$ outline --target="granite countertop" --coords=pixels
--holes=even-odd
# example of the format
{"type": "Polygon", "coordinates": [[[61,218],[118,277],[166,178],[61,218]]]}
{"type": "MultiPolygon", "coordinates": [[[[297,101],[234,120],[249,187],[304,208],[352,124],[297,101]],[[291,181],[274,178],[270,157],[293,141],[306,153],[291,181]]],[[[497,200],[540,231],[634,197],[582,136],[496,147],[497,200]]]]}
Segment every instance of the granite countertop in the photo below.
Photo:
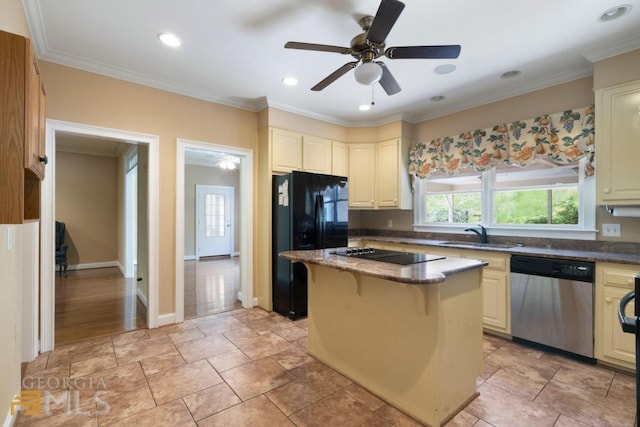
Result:
{"type": "Polygon", "coordinates": [[[279,254],[283,258],[293,261],[330,267],[339,270],[412,285],[425,285],[439,283],[445,281],[446,277],[457,273],[487,265],[486,261],[453,257],[448,257],[441,259],[409,265],[401,265],[377,261],[354,258],[332,254],[336,249],[286,251],[279,254]]]}
{"type": "Polygon", "coordinates": [[[452,248],[507,253],[513,255],[519,255],[560,258],[596,262],[610,262],[640,265],[640,254],[605,252],[565,249],[544,248],[532,246],[524,246],[504,244],[493,244],[489,243],[485,244],[464,242],[433,240],[390,236],[358,236],[348,239],[351,241],[360,241],[401,244],[407,244],[423,246],[432,246],[446,248],[452,248]]]}

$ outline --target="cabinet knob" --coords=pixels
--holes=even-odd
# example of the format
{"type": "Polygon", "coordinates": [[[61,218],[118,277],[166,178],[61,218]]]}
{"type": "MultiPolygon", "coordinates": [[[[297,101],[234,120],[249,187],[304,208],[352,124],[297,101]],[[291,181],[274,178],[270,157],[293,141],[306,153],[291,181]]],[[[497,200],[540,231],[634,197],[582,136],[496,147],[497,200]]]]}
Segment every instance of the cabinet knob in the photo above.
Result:
{"type": "Polygon", "coordinates": [[[371,205],[374,205],[374,201],[372,199],[370,202],[371,205]]]}
{"type": "Polygon", "coordinates": [[[46,166],[48,163],[48,157],[46,155],[43,157],[39,157],[39,161],[44,163],[46,166]]]}
{"type": "Polygon", "coordinates": [[[604,188],[603,191],[605,193],[610,193],[610,188],[604,188]]]}
{"type": "Polygon", "coordinates": [[[627,284],[632,285],[634,282],[635,281],[631,278],[628,278],[627,280],[627,284]]]}
{"type": "Polygon", "coordinates": [[[607,304],[611,304],[612,300],[612,298],[608,297],[606,299],[605,297],[605,301],[607,304]]]}

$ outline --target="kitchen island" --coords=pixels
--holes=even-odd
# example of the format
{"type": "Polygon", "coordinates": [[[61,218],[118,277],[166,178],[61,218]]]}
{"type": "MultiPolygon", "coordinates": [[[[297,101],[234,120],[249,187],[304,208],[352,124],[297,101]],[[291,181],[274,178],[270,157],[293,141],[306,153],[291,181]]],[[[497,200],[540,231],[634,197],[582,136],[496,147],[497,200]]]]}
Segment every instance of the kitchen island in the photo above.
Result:
{"type": "Polygon", "coordinates": [[[310,354],[384,400],[423,423],[433,426],[443,425],[476,396],[476,379],[482,372],[482,296],[480,287],[483,261],[451,257],[407,265],[399,265],[336,255],[332,249],[284,252],[279,255],[294,262],[304,262],[308,271],[308,350],[310,354]]]}

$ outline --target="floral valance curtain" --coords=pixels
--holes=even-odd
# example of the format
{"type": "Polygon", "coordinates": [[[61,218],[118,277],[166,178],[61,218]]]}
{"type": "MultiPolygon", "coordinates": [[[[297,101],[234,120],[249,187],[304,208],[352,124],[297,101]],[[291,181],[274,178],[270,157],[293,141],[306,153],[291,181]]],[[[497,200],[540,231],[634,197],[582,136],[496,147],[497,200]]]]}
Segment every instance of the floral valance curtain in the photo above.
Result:
{"type": "Polygon", "coordinates": [[[453,175],[467,168],[479,171],[484,171],[503,163],[526,166],[539,157],[545,157],[557,163],[564,164],[575,163],[586,155],[590,156],[586,172],[589,175],[593,174],[594,114],[594,105],[586,107],[509,123],[499,124],[489,128],[465,132],[458,135],[439,138],[427,143],[416,143],[409,150],[409,173],[423,179],[438,171],[453,175]]]}

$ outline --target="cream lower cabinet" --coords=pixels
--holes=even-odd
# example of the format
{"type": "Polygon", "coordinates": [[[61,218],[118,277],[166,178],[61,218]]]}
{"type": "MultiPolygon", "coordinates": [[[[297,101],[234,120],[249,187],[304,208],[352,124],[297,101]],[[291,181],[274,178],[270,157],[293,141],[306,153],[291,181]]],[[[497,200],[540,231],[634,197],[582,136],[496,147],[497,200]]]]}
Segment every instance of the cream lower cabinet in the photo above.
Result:
{"type": "Polygon", "coordinates": [[[596,181],[597,204],[602,205],[635,205],[640,204],[640,181],[637,174],[637,161],[635,157],[638,147],[638,137],[640,126],[640,79],[629,83],[617,85],[597,91],[596,98],[596,147],[596,162],[597,166],[596,181]]]}
{"type": "Polygon", "coordinates": [[[359,246],[369,246],[383,249],[413,252],[484,260],[489,263],[483,270],[482,281],[483,303],[483,326],[485,330],[496,332],[503,335],[511,334],[510,313],[510,254],[484,251],[479,251],[463,249],[443,248],[435,246],[409,245],[405,244],[383,243],[376,241],[361,241],[359,246]]]}
{"type": "MultiPolygon", "coordinates": [[[[595,315],[595,355],[598,360],[612,365],[635,370],[635,339],[633,334],[623,333],[618,319],[618,309],[621,298],[626,294],[634,289],[634,277],[640,271],[640,267],[622,264],[604,263],[596,263],[596,272],[595,315]]],[[[633,317],[633,302],[627,306],[627,316],[633,317]]]]}

